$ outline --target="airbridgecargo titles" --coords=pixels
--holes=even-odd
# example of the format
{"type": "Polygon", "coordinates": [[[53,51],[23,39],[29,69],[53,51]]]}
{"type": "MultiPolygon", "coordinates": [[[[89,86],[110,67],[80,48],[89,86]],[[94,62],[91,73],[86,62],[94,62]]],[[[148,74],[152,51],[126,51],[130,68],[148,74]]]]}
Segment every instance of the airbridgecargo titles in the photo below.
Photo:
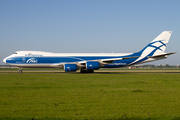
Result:
{"type": "Polygon", "coordinates": [[[42,57],[43,55],[36,54],[32,54],[28,53],[30,54],[25,54],[26,57],[30,57],[28,56],[33,57],[42,57]]]}
{"type": "Polygon", "coordinates": [[[164,31],[146,46],[141,50],[139,52],[131,53],[53,53],[49,52],[33,51],[18,51],[4,59],[3,62],[10,65],[19,67],[19,73],[22,73],[22,68],[62,68],[67,72],[71,71],[75,71],[79,69],[81,73],[91,73],[100,68],[113,68],[124,67],[133,65],[138,64],[149,62],[166,58],[170,55],[175,53],[176,52],[166,53],[165,54],[165,50],[168,42],[172,33],[172,31],[164,31]]]}

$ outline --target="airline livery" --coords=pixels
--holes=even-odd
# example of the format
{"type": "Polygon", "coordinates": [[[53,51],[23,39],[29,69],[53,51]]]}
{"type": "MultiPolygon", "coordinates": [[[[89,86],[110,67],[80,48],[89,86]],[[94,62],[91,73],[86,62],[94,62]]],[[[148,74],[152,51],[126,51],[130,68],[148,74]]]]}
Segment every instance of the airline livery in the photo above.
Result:
{"type": "Polygon", "coordinates": [[[131,53],[78,53],[53,53],[49,52],[33,51],[18,51],[4,59],[3,62],[13,66],[15,66],[19,67],[19,73],[22,73],[22,68],[63,68],[66,72],[71,71],[75,71],[79,69],[81,73],[93,73],[95,69],[96,70],[100,68],[114,68],[130,66],[132,65],[144,63],[157,60],[163,59],[169,57],[167,56],[173,54],[176,52],[166,53],[164,52],[167,46],[167,44],[169,40],[172,33],[172,31],[164,31],[139,52],[131,53]]]}

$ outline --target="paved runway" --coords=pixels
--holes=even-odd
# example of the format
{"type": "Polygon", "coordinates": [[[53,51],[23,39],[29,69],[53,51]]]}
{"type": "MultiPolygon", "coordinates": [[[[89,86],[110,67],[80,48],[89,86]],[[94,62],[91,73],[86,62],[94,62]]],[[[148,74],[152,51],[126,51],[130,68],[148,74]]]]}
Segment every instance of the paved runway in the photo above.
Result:
{"type": "MultiPolygon", "coordinates": [[[[95,70],[94,73],[80,73],[80,71],[74,72],[65,72],[62,70],[57,71],[59,70],[24,70],[22,74],[180,74],[180,70],[179,69],[175,70],[166,70],[168,69],[164,70],[163,69],[161,70],[95,70]]],[[[2,70],[1,69],[0,74],[19,74],[18,70],[2,70]]]]}

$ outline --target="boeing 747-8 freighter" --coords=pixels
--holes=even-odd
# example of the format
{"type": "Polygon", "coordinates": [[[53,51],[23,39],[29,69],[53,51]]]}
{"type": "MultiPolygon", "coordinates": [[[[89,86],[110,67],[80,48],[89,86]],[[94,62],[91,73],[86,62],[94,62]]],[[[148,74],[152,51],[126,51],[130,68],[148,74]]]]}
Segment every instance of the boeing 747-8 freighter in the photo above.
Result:
{"type": "Polygon", "coordinates": [[[19,73],[22,73],[22,68],[63,68],[66,72],[71,71],[75,71],[79,69],[80,69],[81,73],[94,72],[94,70],[96,70],[100,68],[115,68],[129,66],[148,62],[163,59],[169,57],[167,56],[175,53],[173,52],[169,53],[165,53],[165,50],[168,42],[172,33],[172,31],[164,31],[139,52],[131,53],[53,53],[49,52],[33,51],[18,51],[4,59],[3,62],[13,66],[15,66],[19,67],[19,73]]]}

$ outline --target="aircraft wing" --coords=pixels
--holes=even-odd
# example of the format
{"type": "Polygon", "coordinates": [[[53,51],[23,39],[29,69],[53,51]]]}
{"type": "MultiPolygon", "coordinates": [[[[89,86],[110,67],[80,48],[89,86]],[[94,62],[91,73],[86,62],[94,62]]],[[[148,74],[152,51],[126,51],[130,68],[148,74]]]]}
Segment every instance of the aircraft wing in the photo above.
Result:
{"type": "MultiPolygon", "coordinates": [[[[96,61],[100,63],[102,65],[104,65],[112,63],[114,61],[128,59],[137,58],[140,56],[136,56],[132,57],[128,57],[116,58],[107,59],[93,60],[90,61],[96,61]]],[[[79,67],[86,67],[86,65],[87,61],[78,61],[80,62],[75,62],[61,63],[56,63],[51,65],[51,67],[60,68],[64,68],[64,65],[67,64],[75,64],[79,67]]]]}
{"type": "Polygon", "coordinates": [[[117,58],[107,59],[97,60],[101,63],[104,64],[108,64],[113,62],[114,61],[127,59],[138,58],[140,56],[135,56],[133,57],[127,57],[117,58]]]}
{"type": "MultiPolygon", "coordinates": [[[[94,60],[90,60],[93,61],[97,61],[101,64],[103,65],[111,63],[114,61],[128,59],[137,58],[140,56],[135,56],[133,57],[129,57],[115,58],[106,59],[94,60]]],[[[77,65],[80,64],[81,65],[85,65],[87,61],[80,61],[80,63],[79,61],[77,65]]]]}

